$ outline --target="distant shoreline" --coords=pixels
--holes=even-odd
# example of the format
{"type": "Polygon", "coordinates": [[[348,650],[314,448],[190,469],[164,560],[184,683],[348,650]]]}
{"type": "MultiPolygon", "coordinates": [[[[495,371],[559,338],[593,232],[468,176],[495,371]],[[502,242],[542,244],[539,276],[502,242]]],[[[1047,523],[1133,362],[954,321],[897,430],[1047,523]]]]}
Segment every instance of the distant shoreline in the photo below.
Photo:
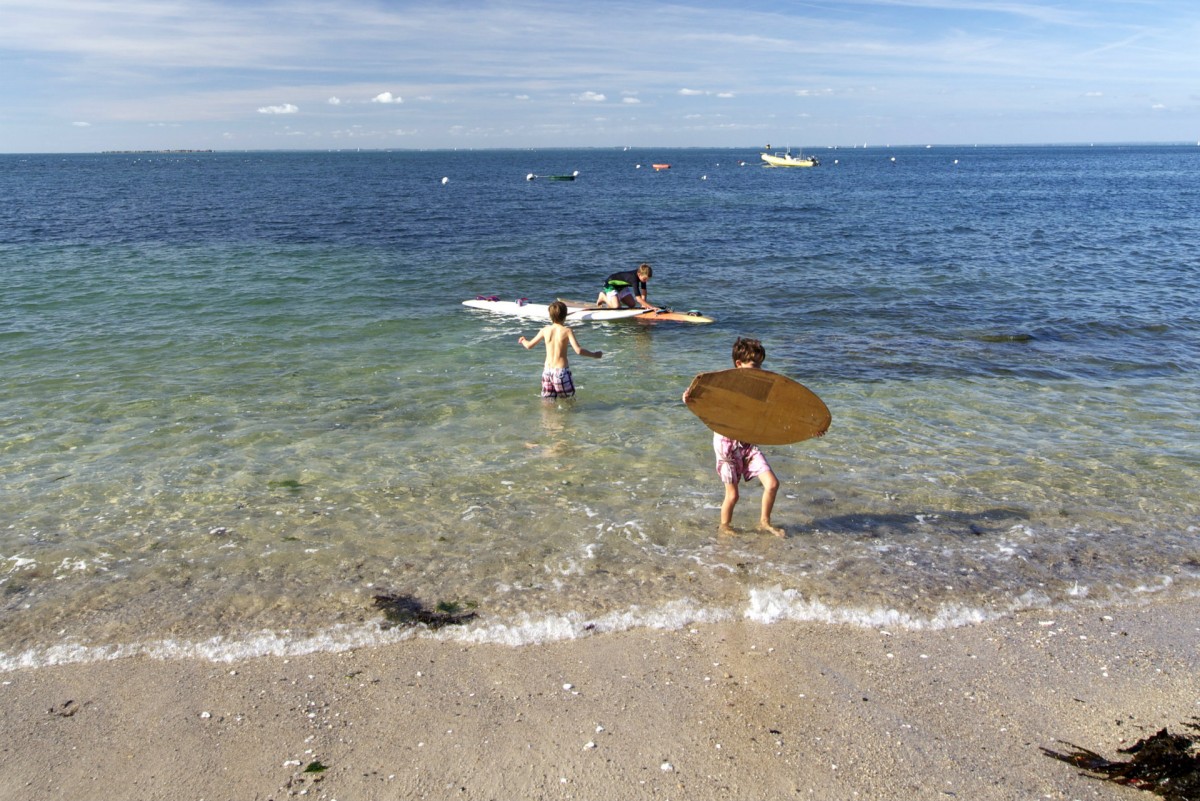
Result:
{"type": "Polygon", "coordinates": [[[216,152],[212,149],[162,149],[160,150],[109,150],[101,151],[102,154],[181,154],[204,153],[211,153],[216,152]]]}
{"type": "MultiPolygon", "coordinates": [[[[220,153],[225,154],[268,153],[449,153],[470,152],[619,151],[637,152],[670,150],[681,151],[739,150],[762,151],[762,147],[757,145],[735,146],[661,146],[641,145],[628,147],[606,145],[602,146],[556,147],[426,148],[317,148],[277,149],[140,149],[122,150],[42,152],[32,151],[0,151],[0,156],[123,155],[220,153]]],[[[906,150],[988,149],[1059,148],[1200,147],[1200,141],[1177,140],[1141,142],[1135,141],[1030,143],[997,143],[883,144],[879,145],[857,144],[804,145],[804,151],[873,151],[906,150]]]]}

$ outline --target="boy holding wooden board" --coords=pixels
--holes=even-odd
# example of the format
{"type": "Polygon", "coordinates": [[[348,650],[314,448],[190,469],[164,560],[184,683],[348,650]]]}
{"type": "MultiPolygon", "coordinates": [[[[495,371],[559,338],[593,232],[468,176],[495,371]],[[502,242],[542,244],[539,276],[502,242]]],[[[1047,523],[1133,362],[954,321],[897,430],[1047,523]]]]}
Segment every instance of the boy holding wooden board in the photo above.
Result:
{"type": "Polygon", "coordinates": [[[760,340],[738,338],[731,349],[735,369],[698,375],[683,395],[683,402],[714,431],[713,441],[717,472],[723,481],[725,493],[721,508],[720,532],[730,534],[733,509],[739,499],[739,483],[757,477],[763,485],[759,527],[782,538],[787,532],[771,523],[771,516],[779,482],[757,444],[783,444],[825,434],[831,420],[827,407],[815,394],[789,378],[760,369],[766,355],[760,340]]]}

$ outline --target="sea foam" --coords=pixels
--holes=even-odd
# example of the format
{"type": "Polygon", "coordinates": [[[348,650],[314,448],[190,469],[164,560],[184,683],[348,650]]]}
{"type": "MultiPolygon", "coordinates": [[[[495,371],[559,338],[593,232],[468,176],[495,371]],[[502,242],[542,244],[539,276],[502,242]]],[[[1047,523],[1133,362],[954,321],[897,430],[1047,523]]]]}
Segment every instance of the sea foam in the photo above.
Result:
{"type": "Polygon", "coordinates": [[[333,653],[394,644],[417,638],[512,647],[526,647],[642,628],[664,630],[677,630],[699,624],[718,624],[741,619],[764,625],[786,622],[804,622],[872,628],[896,628],[916,630],[936,630],[973,625],[1001,617],[1005,613],[953,606],[942,607],[935,615],[925,618],[884,608],[840,609],[806,597],[796,590],[777,587],[751,589],[746,604],[742,609],[705,606],[684,598],[653,607],[633,607],[596,617],[572,613],[538,616],[525,613],[508,621],[479,621],[463,626],[449,626],[438,629],[389,627],[378,622],[333,626],[313,634],[266,630],[239,637],[217,636],[199,640],[167,639],[100,646],[69,642],[12,653],[0,653],[0,672],[65,665],[101,662],[136,657],[164,660],[202,660],[223,664],[265,657],[295,657],[320,652],[333,653]]]}

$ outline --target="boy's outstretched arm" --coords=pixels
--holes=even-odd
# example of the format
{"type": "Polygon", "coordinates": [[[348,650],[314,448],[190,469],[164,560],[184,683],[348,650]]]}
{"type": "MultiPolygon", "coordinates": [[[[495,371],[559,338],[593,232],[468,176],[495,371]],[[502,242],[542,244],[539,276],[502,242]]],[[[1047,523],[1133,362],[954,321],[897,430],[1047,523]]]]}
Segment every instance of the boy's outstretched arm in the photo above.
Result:
{"type": "Polygon", "coordinates": [[[592,351],[582,348],[579,344],[572,329],[568,329],[568,337],[575,353],[581,356],[599,359],[602,358],[603,351],[592,351]]]}
{"type": "Polygon", "coordinates": [[[530,349],[543,340],[544,337],[545,329],[541,329],[538,333],[532,340],[528,340],[523,336],[519,337],[518,342],[521,345],[526,349],[530,349]]]}

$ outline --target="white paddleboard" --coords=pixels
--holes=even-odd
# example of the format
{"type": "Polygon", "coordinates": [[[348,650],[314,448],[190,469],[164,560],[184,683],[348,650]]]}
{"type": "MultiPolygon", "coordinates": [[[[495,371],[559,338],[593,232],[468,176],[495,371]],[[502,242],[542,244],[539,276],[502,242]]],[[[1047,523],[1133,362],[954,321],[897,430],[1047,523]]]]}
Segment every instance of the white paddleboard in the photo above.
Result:
{"type": "MultiPolygon", "coordinates": [[[[695,311],[679,312],[668,309],[660,309],[656,311],[648,311],[639,317],[639,322],[655,322],[670,321],[696,323],[712,323],[714,320],[695,311]]],[[[569,309],[582,308],[596,308],[582,301],[576,301],[559,298],[569,309]]]]}
{"type": "MultiPolygon", "coordinates": [[[[494,313],[549,321],[548,304],[520,303],[513,301],[478,299],[462,301],[465,306],[494,313]]],[[[645,309],[613,309],[588,307],[584,308],[568,309],[567,320],[573,321],[600,321],[617,320],[640,316],[645,313],[645,309]]]]}

